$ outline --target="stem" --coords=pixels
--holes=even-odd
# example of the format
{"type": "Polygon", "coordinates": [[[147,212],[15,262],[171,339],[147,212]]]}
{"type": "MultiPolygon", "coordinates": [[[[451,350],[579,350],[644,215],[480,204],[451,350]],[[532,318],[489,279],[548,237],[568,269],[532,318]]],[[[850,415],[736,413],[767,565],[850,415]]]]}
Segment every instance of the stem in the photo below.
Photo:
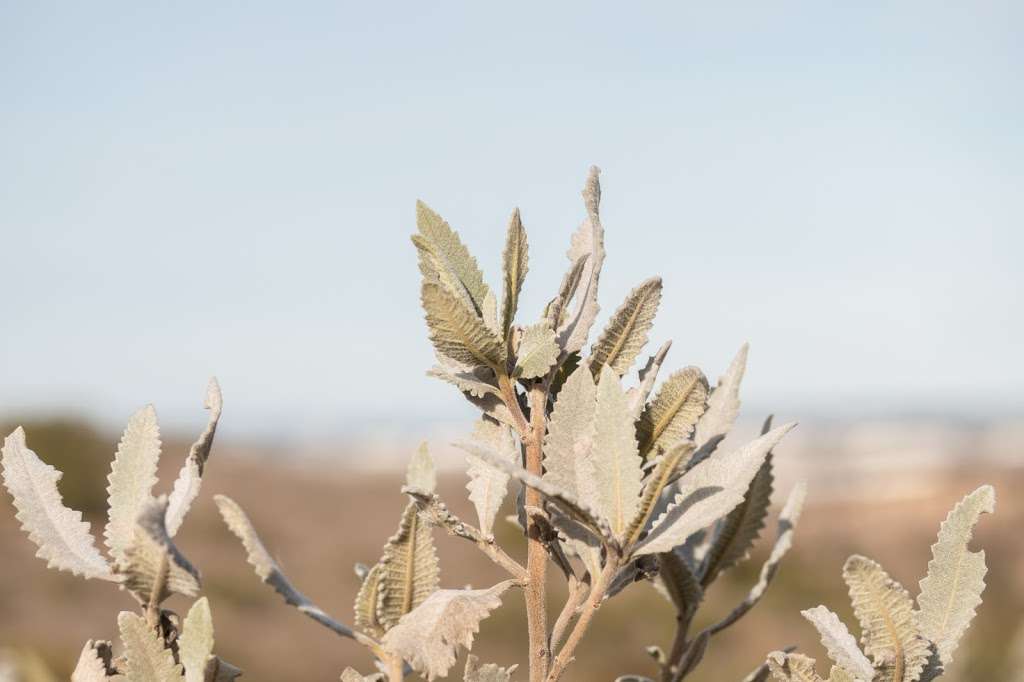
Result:
{"type": "Polygon", "coordinates": [[[589,597],[578,620],[569,635],[564,645],[552,662],[547,678],[547,682],[556,682],[561,676],[566,666],[574,660],[573,653],[589,627],[591,621],[603,602],[607,589],[619,566],[618,557],[609,551],[604,569],[591,589],[589,597]]]}
{"type": "Polygon", "coordinates": [[[404,678],[404,663],[400,656],[388,656],[384,661],[387,668],[387,676],[388,682],[401,682],[404,678]]]}
{"type": "Polygon", "coordinates": [[[146,618],[148,626],[155,629],[159,627],[160,617],[160,610],[159,606],[161,593],[164,591],[168,577],[169,571],[169,558],[165,552],[162,557],[146,609],[146,618]]]}
{"type": "Polygon", "coordinates": [[[568,596],[561,612],[557,618],[549,642],[549,650],[554,651],[559,647],[566,630],[578,613],[579,608],[587,595],[586,584],[572,576],[570,580],[568,596]]]}
{"type": "Polygon", "coordinates": [[[680,611],[677,615],[677,626],[672,647],[665,665],[662,670],[662,682],[674,682],[681,663],[689,648],[688,635],[693,613],[687,614],[680,611]]]}
{"type": "MultiPolygon", "coordinates": [[[[528,518],[527,531],[527,572],[528,578],[524,591],[528,624],[530,682],[542,682],[546,677],[551,653],[548,647],[546,600],[546,584],[547,554],[541,538],[541,530],[533,518],[528,518]]],[[[529,393],[530,411],[530,429],[524,441],[526,448],[526,470],[538,476],[542,476],[542,445],[545,428],[546,391],[542,385],[532,386],[529,393]]],[[[525,502],[527,506],[543,508],[543,500],[539,492],[528,487],[525,492],[525,502]]]]}

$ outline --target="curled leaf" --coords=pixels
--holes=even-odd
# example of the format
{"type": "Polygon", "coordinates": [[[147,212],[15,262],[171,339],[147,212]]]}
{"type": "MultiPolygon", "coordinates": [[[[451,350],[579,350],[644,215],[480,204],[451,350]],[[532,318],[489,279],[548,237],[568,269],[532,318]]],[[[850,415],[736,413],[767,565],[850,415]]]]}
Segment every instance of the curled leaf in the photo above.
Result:
{"type": "Polygon", "coordinates": [[[589,362],[591,372],[597,377],[600,373],[603,366],[610,366],[619,377],[628,370],[647,341],[647,335],[652,325],[661,298],[662,282],[658,276],[647,280],[631,291],[624,302],[612,316],[601,335],[592,347],[589,362]]]}
{"type": "Polygon", "coordinates": [[[512,325],[518,306],[518,300],[528,269],[529,258],[526,232],[522,224],[519,210],[515,208],[510,219],[507,234],[505,247],[502,254],[503,268],[503,293],[501,311],[501,325],[499,330],[502,336],[506,336],[512,325]]]}
{"type": "Polygon", "coordinates": [[[397,624],[401,617],[413,610],[438,588],[439,578],[439,567],[430,526],[420,518],[416,504],[410,501],[403,513],[398,530],[386,543],[382,559],[382,580],[378,604],[377,619],[387,630],[397,624]]]}
{"type": "Polygon", "coordinates": [[[582,194],[588,216],[572,237],[571,246],[567,255],[573,267],[567,279],[568,283],[577,282],[563,297],[565,317],[558,329],[559,345],[567,355],[580,351],[583,347],[598,313],[597,293],[600,274],[605,255],[604,242],[604,230],[599,217],[600,190],[599,175],[600,171],[596,166],[591,169],[582,194]],[[570,299],[576,302],[569,313],[570,299]],[[581,265],[577,280],[574,271],[581,265]]]}
{"type": "Polygon", "coordinates": [[[861,651],[855,639],[849,632],[837,615],[824,606],[820,606],[800,612],[804,617],[815,626],[819,633],[823,645],[834,662],[862,682],[871,682],[874,677],[874,669],[870,661],[861,651]]]}
{"type": "Polygon", "coordinates": [[[143,507],[136,522],[132,542],[125,550],[123,558],[116,564],[116,570],[123,578],[123,586],[130,591],[143,603],[154,601],[159,604],[174,593],[192,597],[197,595],[199,590],[199,573],[177,548],[166,529],[165,520],[168,501],[166,495],[156,499],[151,499],[143,507]]]}
{"type": "Polygon", "coordinates": [[[211,377],[208,383],[204,406],[209,412],[207,425],[195,443],[191,446],[190,451],[170,494],[166,525],[170,537],[175,536],[192,504],[199,494],[204,469],[212,448],[214,438],[221,414],[223,403],[220,386],[215,377],[211,377]]]}

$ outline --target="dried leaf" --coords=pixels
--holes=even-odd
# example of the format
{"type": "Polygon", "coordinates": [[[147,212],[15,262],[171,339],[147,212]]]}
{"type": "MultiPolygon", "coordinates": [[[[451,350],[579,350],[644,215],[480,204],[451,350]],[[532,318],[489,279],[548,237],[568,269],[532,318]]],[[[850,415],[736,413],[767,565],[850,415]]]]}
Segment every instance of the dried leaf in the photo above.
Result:
{"type": "Polygon", "coordinates": [[[558,358],[559,350],[555,337],[555,333],[545,321],[526,327],[523,331],[522,338],[519,343],[516,365],[513,375],[518,378],[527,379],[536,378],[546,375],[558,358]]]}
{"type": "Polygon", "coordinates": [[[823,606],[801,611],[804,617],[815,626],[819,633],[823,645],[834,662],[851,674],[860,682],[873,682],[874,670],[872,664],[859,648],[855,639],[835,613],[823,606]]]}
{"type": "MultiPolygon", "coordinates": [[[[572,294],[575,304],[558,329],[558,342],[566,355],[581,350],[585,344],[591,328],[599,311],[597,300],[598,283],[605,255],[604,244],[604,230],[599,217],[600,190],[599,177],[600,169],[592,166],[583,192],[583,196],[588,216],[572,237],[571,245],[567,255],[574,268],[582,261],[582,266],[577,286],[572,287],[572,294]]],[[[563,297],[565,310],[569,309],[570,299],[568,295],[563,297]]]]}
{"type": "Polygon", "coordinates": [[[594,441],[591,451],[597,475],[598,494],[595,507],[608,521],[613,533],[618,537],[625,535],[630,523],[636,516],[639,509],[642,477],[642,463],[638,454],[633,421],[618,376],[610,366],[606,365],[601,370],[596,396],[594,441]]]}
{"type": "Polygon", "coordinates": [[[502,255],[503,265],[503,296],[502,301],[500,334],[505,337],[511,328],[518,306],[518,300],[528,269],[529,258],[526,232],[522,224],[519,210],[515,209],[512,214],[508,228],[505,248],[502,255]]]}
{"type": "Polygon", "coordinates": [[[935,644],[943,667],[948,669],[959,641],[968,628],[978,606],[985,586],[984,579],[987,571],[984,551],[972,552],[968,547],[975,527],[982,513],[993,513],[995,509],[995,493],[993,487],[985,485],[975,490],[958,503],[941,525],[936,543],[932,545],[932,558],[928,565],[928,574],[920,583],[920,593],[917,599],[921,634],[935,644]]]}
{"type": "Polygon", "coordinates": [[[815,660],[802,655],[777,651],[768,655],[768,663],[773,676],[778,682],[823,682],[821,678],[815,671],[815,660]]]}
{"type": "Polygon", "coordinates": [[[751,548],[765,526],[765,520],[768,513],[774,478],[772,470],[772,455],[770,451],[750,483],[742,502],[724,518],[717,522],[708,552],[705,557],[701,572],[701,582],[706,587],[711,584],[718,575],[746,559],[751,548]]]}
{"type": "Polygon", "coordinates": [[[704,412],[707,395],[707,382],[700,370],[694,367],[688,367],[671,374],[641,414],[637,427],[640,454],[646,457],[652,451],[664,451],[676,443],[689,437],[695,424],[704,412]]]}
{"type": "Polygon", "coordinates": [[[421,293],[421,298],[431,339],[437,352],[457,362],[472,365],[484,365],[494,368],[504,367],[505,359],[505,347],[501,340],[489,329],[481,318],[441,285],[430,281],[424,281],[421,293]]]}
{"type": "Polygon", "coordinates": [[[864,651],[873,658],[876,664],[886,663],[891,666],[891,682],[910,682],[917,679],[929,658],[928,643],[920,636],[911,600],[905,589],[890,577],[876,562],[855,554],[847,560],[843,570],[843,577],[848,586],[854,612],[861,626],[861,641],[864,651]]]}
{"type": "Polygon", "coordinates": [[[420,234],[412,236],[419,253],[419,265],[425,281],[433,281],[445,287],[454,297],[467,301],[469,309],[479,315],[483,312],[485,298],[489,290],[483,279],[483,275],[475,260],[461,241],[457,233],[435,212],[422,202],[417,202],[417,226],[420,234]]]}
{"type": "Polygon", "coordinates": [[[479,623],[501,604],[500,595],[512,585],[514,581],[506,581],[488,589],[478,590],[438,590],[414,610],[404,615],[399,622],[386,633],[382,641],[386,650],[399,656],[429,680],[445,676],[456,661],[457,646],[471,649],[474,636],[479,630],[479,623]]]}
{"type": "Polygon", "coordinates": [[[166,495],[159,498],[147,500],[136,521],[131,544],[125,548],[123,557],[116,565],[116,570],[123,578],[123,587],[133,593],[140,602],[147,603],[155,596],[158,604],[174,593],[193,597],[197,595],[200,587],[198,571],[175,546],[166,529],[165,520],[168,501],[166,495]]]}
{"type": "Polygon", "coordinates": [[[356,628],[377,638],[384,633],[384,629],[377,616],[378,605],[380,600],[384,571],[382,563],[376,563],[364,577],[354,605],[355,621],[356,628]]]}
{"type": "Polygon", "coordinates": [[[185,682],[206,682],[206,673],[208,665],[213,657],[214,637],[212,618],[207,598],[203,597],[194,602],[182,624],[182,632],[178,639],[179,659],[185,670],[185,682]]]}
{"type": "Polygon", "coordinates": [[[739,390],[745,371],[749,348],[749,344],[743,344],[724,375],[720,377],[716,386],[707,399],[707,408],[696,425],[694,438],[699,447],[717,437],[724,437],[729,433],[739,412],[740,407],[739,390]]]}
{"type": "Polygon", "coordinates": [[[215,495],[214,499],[227,526],[241,541],[247,552],[247,559],[257,575],[262,581],[270,586],[290,604],[309,617],[342,636],[353,638],[353,632],[347,627],[337,622],[292,586],[264,546],[257,534],[248,517],[238,504],[224,495],[215,495]]]}
{"type": "Polygon", "coordinates": [[[647,341],[647,335],[651,328],[661,299],[662,282],[659,276],[647,280],[631,291],[624,302],[611,317],[604,331],[592,347],[589,362],[590,368],[595,377],[600,374],[602,367],[609,366],[620,376],[626,373],[647,341]]]}
{"type": "Polygon", "coordinates": [[[415,503],[410,502],[403,513],[398,531],[386,543],[381,561],[383,572],[380,598],[378,602],[377,620],[387,629],[394,627],[402,617],[424,602],[430,594],[437,590],[439,581],[439,567],[430,526],[420,518],[415,503]]]}
{"type": "Polygon", "coordinates": [[[4,485],[13,499],[21,527],[38,548],[36,556],[47,561],[47,566],[89,578],[116,580],[107,563],[96,547],[90,531],[90,524],[81,520],[81,513],[64,506],[56,485],[62,475],[57,469],[41,461],[34,452],[26,446],[24,430],[19,427],[4,440],[1,459],[4,485]]]}
{"type": "Polygon", "coordinates": [[[205,465],[210,455],[217,426],[221,415],[223,403],[220,386],[214,376],[208,382],[204,406],[209,412],[207,425],[195,443],[191,446],[189,454],[174,484],[170,497],[166,523],[168,532],[171,537],[175,536],[192,504],[199,494],[205,465]]]}
{"type": "Polygon", "coordinates": [[[127,669],[124,675],[125,682],[181,682],[182,676],[181,666],[175,663],[172,652],[166,648],[163,641],[144,619],[130,612],[121,612],[118,617],[118,623],[127,661],[127,669]]]}
{"type": "MultiPolygon", "coordinates": [[[[481,533],[486,537],[491,537],[496,516],[506,496],[509,476],[506,472],[493,466],[472,453],[467,453],[466,460],[468,465],[467,472],[470,479],[466,486],[470,500],[476,509],[481,533]]],[[[520,453],[518,444],[508,427],[487,419],[482,419],[477,422],[471,439],[493,449],[496,455],[514,464],[518,464],[520,453]]]]}
{"type": "Polygon", "coordinates": [[[161,446],[160,436],[155,409],[151,404],[138,411],[130,417],[118,446],[108,479],[108,522],[104,531],[105,543],[115,561],[123,559],[126,547],[132,542],[136,521],[143,507],[151,498],[151,491],[157,480],[157,469],[161,446]]]}
{"type": "Polygon", "coordinates": [[[492,663],[480,664],[478,658],[470,653],[467,657],[463,678],[463,682],[512,682],[511,674],[519,667],[515,664],[506,668],[492,663]]]}
{"type": "Polygon", "coordinates": [[[437,478],[433,460],[430,456],[426,442],[422,442],[419,448],[410,460],[407,467],[406,480],[406,486],[428,493],[433,493],[436,488],[437,478]]]}
{"type": "Polygon", "coordinates": [[[646,538],[638,544],[635,553],[642,554],[666,552],[681,544],[693,533],[727,514],[742,502],[745,493],[767,454],[795,425],[791,423],[777,428],[728,455],[714,457],[698,464],[680,479],[674,502],[655,522],[646,538]]]}
{"type": "Polygon", "coordinates": [[[111,660],[111,647],[109,642],[89,640],[83,648],[75,669],[71,675],[71,682],[105,682],[110,679],[112,672],[110,668],[111,660]]]}

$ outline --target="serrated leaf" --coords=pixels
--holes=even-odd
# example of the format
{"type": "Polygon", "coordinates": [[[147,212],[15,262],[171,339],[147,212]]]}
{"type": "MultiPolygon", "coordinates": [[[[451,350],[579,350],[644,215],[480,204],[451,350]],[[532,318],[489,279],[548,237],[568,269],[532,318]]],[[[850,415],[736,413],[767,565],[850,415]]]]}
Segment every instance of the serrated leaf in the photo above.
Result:
{"type": "Polygon", "coordinates": [[[382,624],[378,621],[377,612],[378,604],[380,599],[383,576],[383,567],[381,563],[376,563],[363,578],[361,586],[356,598],[354,608],[356,628],[378,638],[384,631],[382,624]]]}
{"type": "Polygon", "coordinates": [[[666,552],[681,544],[693,533],[727,514],[742,502],[745,493],[767,454],[795,424],[791,423],[777,428],[735,451],[708,459],[693,468],[680,479],[673,504],[656,520],[647,537],[636,546],[635,554],[642,554],[666,552]]]}
{"type": "Polygon", "coordinates": [[[223,404],[221,389],[215,377],[211,377],[207,386],[204,406],[209,412],[207,425],[191,448],[170,495],[166,522],[168,533],[171,537],[175,536],[192,504],[199,494],[205,465],[210,455],[223,404]]]}
{"type": "MultiPolygon", "coordinates": [[[[496,516],[506,496],[509,476],[506,472],[493,466],[472,453],[466,453],[467,473],[470,479],[466,486],[469,493],[469,499],[476,509],[481,533],[486,537],[491,537],[496,516]]],[[[492,448],[497,455],[512,463],[519,464],[520,447],[508,427],[487,419],[482,419],[477,422],[471,439],[492,448]]]]}
{"type": "Polygon", "coordinates": [[[26,446],[24,430],[19,427],[5,439],[2,450],[3,482],[13,501],[21,527],[38,548],[36,556],[47,561],[47,567],[66,571],[88,578],[115,580],[108,564],[96,547],[89,523],[83,522],[81,513],[64,506],[57,485],[62,475],[56,468],[41,461],[34,452],[26,446]]]}
{"type": "Polygon", "coordinates": [[[598,493],[596,483],[598,474],[591,450],[596,432],[595,415],[597,396],[597,387],[590,372],[584,368],[577,368],[564,383],[554,404],[543,446],[545,472],[542,478],[547,482],[573,495],[590,506],[595,506],[598,493]]]}
{"type": "Polygon", "coordinates": [[[161,447],[160,434],[155,410],[151,404],[131,415],[119,443],[108,478],[108,522],[104,531],[105,543],[115,561],[123,559],[125,548],[132,542],[136,520],[146,502],[151,499],[151,491],[157,480],[157,470],[161,447]]]}
{"type": "Polygon", "coordinates": [[[419,200],[416,205],[418,234],[412,238],[419,252],[420,268],[425,280],[434,281],[448,289],[456,299],[464,299],[475,314],[482,314],[485,299],[489,290],[483,279],[483,275],[475,260],[461,241],[457,233],[435,212],[419,200]]]}
{"type": "Polygon", "coordinates": [[[544,321],[523,329],[523,334],[519,344],[515,368],[513,373],[516,378],[531,379],[546,375],[558,358],[559,348],[556,342],[555,333],[544,321]]]}
{"type": "Polygon", "coordinates": [[[194,597],[199,591],[199,573],[174,544],[166,529],[165,522],[168,501],[166,495],[156,499],[149,499],[142,508],[136,521],[131,543],[125,548],[123,557],[116,565],[116,570],[123,578],[123,587],[133,593],[142,603],[146,603],[155,597],[156,603],[160,603],[174,593],[194,597]]]}
{"type": "Polygon", "coordinates": [[[649,358],[644,367],[638,371],[639,385],[628,390],[627,396],[634,419],[638,419],[652,390],[663,362],[671,346],[671,341],[666,341],[659,349],[657,353],[649,358]]]}
{"type": "Polygon", "coordinates": [[[815,660],[799,654],[786,653],[777,651],[769,654],[768,663],[773,676],[779,682],[823,682],[820,676],[815,672],[815,660]]]}
{"type": "Polygon", "coordinates": [[[774,478],[772,470],[772,455],[770,451],[749,485],[742,502],[725,517],[716,523],[712,539],[701,570],[701,582],[706,587],[712,583],[719,574],[731,568],[747,558],[750,550],[764,527],[769,508],[774,478]]]}
{"type": "Polygon", "coordinates": [[[612,368],[606,365],[601,370],[596,397],[594,442],[591,451],[597,474],[598,494],[595,507],[607,519],[614,534],[622,538],[639,509],[642,484],[642,463],[637,451],[633,420],[618,376],[612,368]]]}
{"type": "Polygon", "coordinates": [[[407,467],[406,478],[406,485],[413,488],[432,494],[436,489],[437,477],[433,460],[430,456],[426,442],[422,442],[417,451],[410,459],[407,467]]]}
{"type": "Polygon", "coordinates": [[[592,347],[589,360],[590,369],[595,376],[599,375],[602,367],[609,366],[620,376],[626,373],[647,341],[647,335],[651,328],[661,299],[662,282],[660,277],[653,277],[645,281],[631,291],[621,306],[617,309],[608,322],[605,329],[592,347]]]}
{"type": "Polygon", "coordinates": [[[599,177],[600,170],[596,166],[591,168],[583,193],[584,202],[588,216],[573,235],[567,256],[574,269],[578,264],[582,263],[577,285],[572,287],[572,297],[575,303],[570,312],[570,296],[564,296],[565,318],[558,329],[558,341],[564,353],[569,354],[582,350],[598,312],[597,293],[600,274],[605,255],[604,242],[604,230],[599,217],[600,190],[599,177]]]}
{"type": "Polygon", "coordinates": [[[501,336],[503,335],[499,327],[499,324],[496,298],[492,292],[488,290],[483,303],[482,318],[487,328],[496,335],[501,336]]]}
{"type": "Polygon", "coordinates": [[[213,654],[214,644],[214,635],[212,618],[207,597],[202,597],[193,603],[182,624],[182,629],[178,641],[179,659],[185,670],[185,682],[205,682],[207,667],[213,654]]]}
{"type": "Polygon", "coordinates": [[[645,529],[664,491],[679,470],[685,458],[689,457],[694,452],[694,446],[692,442],[681,442],[671,449],[659,459],[651,475],[644,485],[643,494],[636,512],[625,535],[624,546],[628,548],[634,545],[639,539],[640,535],[645,529]]]}
{"type": "Polygon", "coordinates": [[[433,541],[431,527],[420,518],[415,503],[410,502],[403,513],[398,530],[387,542],[381,559],[383,575],[377,617],[386,630],[394,627],[402,617],[424,602],[439,586],[439,566],[433,541]]]}
{"type": "Polygon", "coordinates": [[[694,367],[688,367],[671,374],[662,385],[653,399],[642,412],[637,427],[640,454],[646,457],[651,451],[666,450],[677,442],[689,437],[695,424],[704,412],[707,395],[707,382],[700,370],[694,367]]]}
{"type": "Polygon", "coordinates": [[[502,367],[505,362],[505,345],[486,325],[484,321],[446,289],[440,285],[426,280],[421,289],[421,301],[424,309],[431,340],[437,352],[457,362],[472,365],[484,365],[494,368],[502,367]]]}
{"type": "Polygon", "coordinates": [[[236,502],[224,495],[215,495],[214,498],[221,515],[229,529],[239,538],[247,552],[247,559],[257,575],[262,581],[273,588],[288,604],[296,607],[299,611],[340,635],[351,638],[354,636],[352,630],[335,620],[313,603],[290,583],[264,546],[247,515],[236,502]]]}
{"type": "Polygon", "coordinates": [[[518,208],[513,211],[508,228],[505,247],[502,254],[503,268],[503,296],[502,301],[500,334],[504,336],[508,334],[517,311],[519,297],[528,269],[528,251],[527,236],[521,221],[520,213],[518,208]]]}
{"type": "Polygon", "coordinates": [[[822,643],[832,660],[860,682],[872,682],[875,673],[872,664],[859,648],[855,639],[835,613],[824,606],[812,608],[800,612],[818,630],[822,643]]]}
{"type": "Polygon", "coordinates": [[[799,482],[792,489],[780,513],[777,526],[777,537],[768,558],[762,566],[758,580],[741,603],[725,618],[710,628],[713,634],[721,631],[733,624],[752,609],[761,599],[775,575],[782,560],[792,546],[792,540],[806,497],[806,486],[804,482],[799,482]]]}
{"type": "Polygon", "coordinates": [[[749,344],[743,344],[727,370],[720,378],[707,400],[707,408],[696,424],[694,438],[699,447],[717,438],[726,436],[731,429],[739,412],[740,406],[739,390],[745,371],[749,348],[749,344]]]}
{"type": "Polygon", "coordinates": [[[175,663],[172,652],[166,648],[163,641],[144,619],[130,612],[121,612],[117,618],[122,641],[125,647],[126,669],[124,676],[125,682],[181,682],[182,678],[181,666],[175,663]]]}
{"type": "Polygon", "coordinates": [[[479,630],[479,623],[501,604],[500,595],[512,585],[514,581],[506,581],[488,589],[478,590],[437,590],[414,610],[404,615],[399,622],[386,633],[382,641],[385,650],[397,655],[410,664],[412,668],[430,680],[445,676],[456,661],[457,647],[471,648],[474,636],[479,630]]]}
{"type": "Polygon", "coordinates": [[[511,674],[519,667],[515,665],[507,667],[501,667],[492,663],[481,664],[475,655],[469,654],[467,657],[466,664],[463,676],[463,682],[512,682],[511,674]]]}
{"type": "Polygon", "coordinates": [[[876,666],[887,662],[889,671],[886,682],[909,682],[917,680],[929,657],[928,644],[919,634],[912,603],[907,591],[887,574],[876,562],[855,554],[847,560],[843,570],[843,577],[848,586],[854,612],[861,626],[861,641],[864,651],[874,659],[876,666]]]}
{"type": "Polygon", "coordinates": [[[458,363],[442,355],[437,355],[439,364],[428,370],[427,375],[443,380],[457,387],[460,391],[467,393],[476,398],[482,398],[488,395],[500,396],[500,390],[496,384],[493,370],[486,367],[458,363]]]}
{"type": "Polygon", "coordinates": [[[857,678],[840,666],[833,666],[831,669],[829,679],[828,677],[827,682],[861,682],[857,678]]]}
{"type": "Polygon", "coordinates": [[[703,591],[698,580],[686,562],[680,555],[677,550],[659,554],[659,574],[655,585],[674,605],[679,614],[691,614],[695,612],[703,598],[703,591]]]}
{"type": "Polygon", "coordinates": [[[982,599],[981,595],[985,587],[984,578],[987,571],[984,551],[973,552],[968,548],[974,529],[982,513],[993,513],[995,509],[995,493],[993,487],[985,485],[972,492],[957,504],[941,525],[936,543],[932,545],[932,558],[929,563],[926,577],[920,581],[920,593],[917,599],[920,630],[923,636],[935,644],[943,667],[948,669],[959,641],[968,628],[982,599]]]}
{"type": "Polygon", "coordinates": [[[71,675],[71,682],[105,682],[111,678],[112,671],[110,670],[111,654],[110,642],[89,640],[83,648],[75,668],[71,675]]]}

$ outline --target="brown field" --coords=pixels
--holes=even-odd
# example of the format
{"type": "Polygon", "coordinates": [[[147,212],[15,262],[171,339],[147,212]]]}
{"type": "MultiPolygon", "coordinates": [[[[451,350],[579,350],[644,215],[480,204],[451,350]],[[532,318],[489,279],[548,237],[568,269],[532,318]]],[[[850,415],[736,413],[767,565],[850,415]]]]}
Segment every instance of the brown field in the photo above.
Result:
{"type": "MultiPolygon", "coordinates": [[[[265,541],[295,584],[334,616],[348,622],[357,585],[353,562],[373,563],[404,505],[398,474],[347,472],[282,466],[218,452],[208,471],[202,497],[178,537],[178,544],[203,573],[203,587],[213,606],[219,653],[246,670],[245,680],[335,680],[347,664],[369,673],[371,660],[357,644],[337,637],[285,605],[247,567],[241,547],[221,523],[211,497],[215,491],[231,495],[248,510],[265,541]]],[[[923,573],[937,526],[956,499],[982,482],[995,482],[999,498],[997,515],[981,520],[977,542],[986,549],[990,569],[986,601],[960,654],[959,680],[1011,681],[1010,642],[1024,622],[1024,547],[1019,541],[1024,504],[1015,493],[1024,479],[1024,471],[965,468],[932,473],[924,495],[917,484],[914,494],[848,498],[832,503],[813,495],[798,528],[796,544],[765,599],[748,617],[714,640],[695,681],[739,680],[771,650],[793,644],[820,660],[825,656],[799,610],[825,602],[852,624],[839,571],[846,556],[857,551],[878,560],[913,593],[923,573]]],[[[131,597],[108,586],[46,570],[18,528],[8,499],[0,507],[0,646],[40,658],[60,680],[66,678],[85,639],[115,639],[116,611],[133,608],[131,597]]],[[[605,606],[567,676],[569,680],[611,680],[623,673],[653,674],[654,668],[643,647],[671,644],[672,613],[665,600],[647,583],[633,585],[605,606]]],[[[511,591],[502,610],[485,622],[474,650],[486,660],[507,664],[522,661],[525,644],[521,598],[511,591]]],[[[484,586],[503,577],[474,547],[449,537],[437,537],[445,587],[484,586]]],[[[713,588],[703,609],[706,619],[723,616],[754,580],[764,551],[763,545],[747,565],[728,574],[713,588]]],[[[472,519],[460,474],[444,475],[439,491],[456,513],[472,519]]],[[[86,489],[102,493],[107,464],[87,472],[86,489]]],[[[511,526],[502,529],[502,538],[521,555],[522,546],[511,526]]],[[[167,455],[163,482],[169,485],[179,457],[167,455]]],[[[97,534],[104,518],[94,510],[88,515],[97,534]]],[[[187,602],[175,596],[167,606],[184,610],[187,602]]],[[[558,580],[551,580],[554,601],[563,594],[558,580]]],[[[887,473],[886,489],[891,491],[894,473],[887,473]]]]}

